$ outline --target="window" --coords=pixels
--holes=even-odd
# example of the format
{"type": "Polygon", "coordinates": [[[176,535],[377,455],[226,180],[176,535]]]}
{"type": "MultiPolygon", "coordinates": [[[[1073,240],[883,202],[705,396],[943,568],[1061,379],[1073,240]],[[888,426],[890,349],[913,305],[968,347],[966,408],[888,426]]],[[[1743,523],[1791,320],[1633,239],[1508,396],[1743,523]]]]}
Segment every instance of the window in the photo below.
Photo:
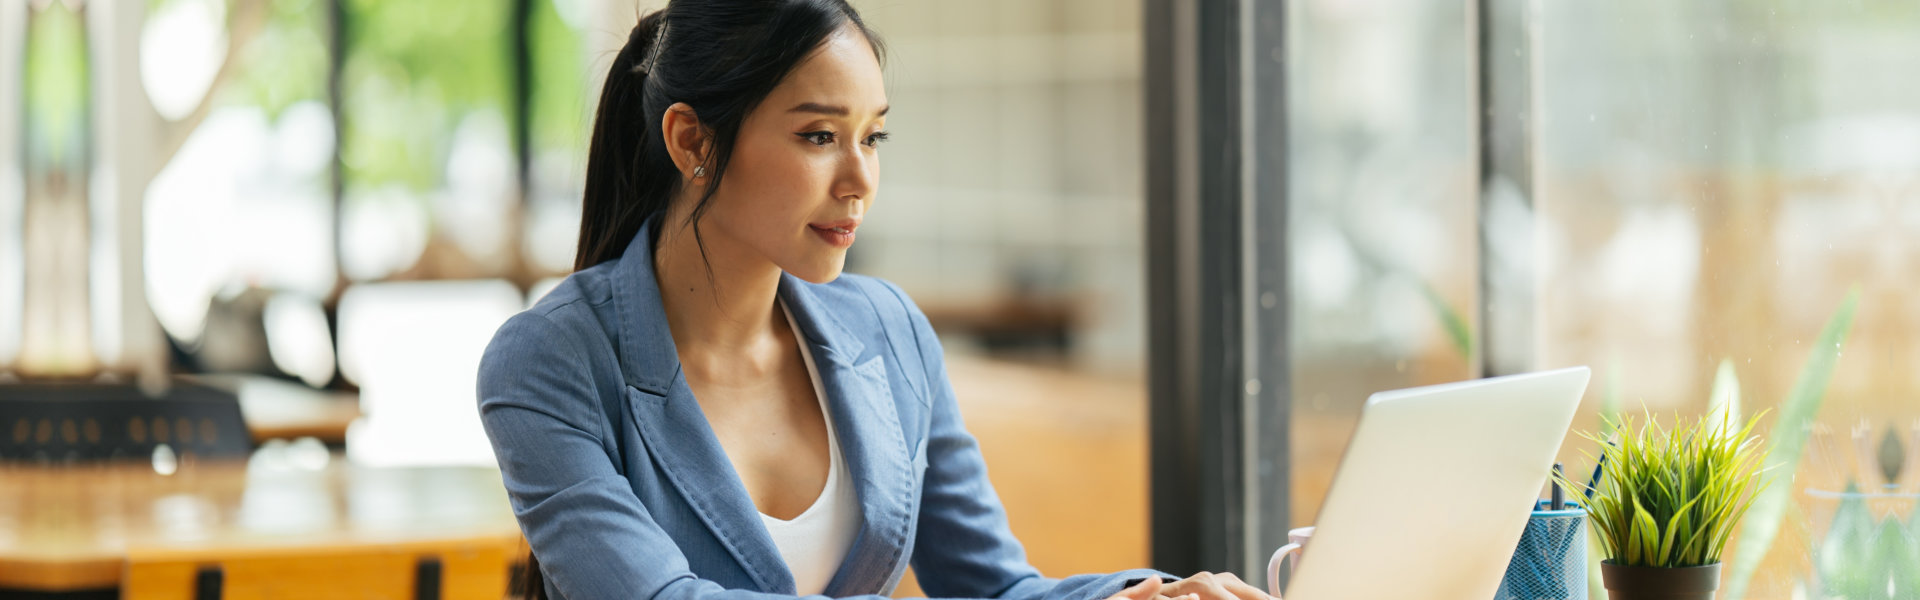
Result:
{"type": "Polygon", "coordinates": [[[509,5],[505,0],[434,0],[403,3],[349,0],[345,4],[345,55],[342,71],[343,132],[341,152],[345,190],[342,201],[341,268],[350,280],[474,278],[504,274],[517,247],[509,242],[513,210],[521,200],[513,122],[519,109],[512,99],[509,5]]]}
{"type": "MultiPolygon", "coordinates": [[[[278,346],[281,368],[319,386],[333,378],[334,362],[318,303],[335,292],[336,276],[332,173],[335,123],[328,99],[330,25],[326,2],[283,0],[227,3],[213,0],[167,0],[154,3],[140,28],[138,63],[142,93],[132,99],[151,102],[160,133],[150,182],[145,182],[141,221],[146,296],[166,336],[190,354],[203,347],[211,305],[218,297],[229,302],[250,288],[277,290],[274,314],[295,314],[293,326],[308,343],[278,346]]],[[[219,356],[198,356],[213,368],[246,368],[266,357],[219,356]]]]}
{"type": "Polygon", "coordinates": [[[1611,409],[1702,415],[1722,368],[1737,379],[1741,411],[1748,416],[1771,409],[1769,442],[1802,451],[1774,486],[1786,503],[1748,516],[1729,560],[1727,598],[1905,597],[1920,583],[1920,532],[1911,528],[1920,492],[1916,461],[1915,344],[1920,322],[1911,298],[1914,267],[1920,264],[1920,115],[1920,83],[1895,75],[1920,67],[1920,10],[1900,3],[1673,3],[1632,1],[1602,4],[1540,3],[1536,223],[1541,257],[1537,355],[1542,367],[1589,363],[1595,369],[1588,414],[1611,409]],[[1824,393],[1797,408],[1787,403],[1812,356],[1836,357],[1824,393]],[[1836,347],[1821,347],[1828,322],[1852,317],[1836,347]]]}
{"type": "MultiPolygon", "coordinates": [[[[1772,411],[1762,428],[1783,467],[1770,499],[1745,520],[1728,558],[1727,598],[1898,597],[1920,587],[1920,475],[1920,411],[1912,401],[1915,316],[1908,290],[1920,243],[1920,85],[1893,74],[1914,71],[1920,10],[1900,3],[1684,3],[1633,1],[1597,4],[1487,0],[1457,6],[1305,0],[1276,13],[1264,3],[1148,3],[1149,113],[1149,219],[1172,231],[1152,249],[1154,302],[1154,381],[1155,433],[1156,492],[1198,485],[1213,497],[1155,505],[1156,557],[1198,555],[1196,568],[1250,570],[1273,546],[1275,523],[1310,525],[1365,397],[1371,392],[1511,371],[1587,364],[1596,371],[1575,428],[1595,430],[1606,413],[1706,414],[1711,389],[1737,389],[1741,415],[1772,411]],[[1279,258],[1287,291],[1270,297],[1262,279],[1279,258]],[[1264,310],[1277,303],[1289,317],[1276,329],[1264,310]],[[1277,106],[1286,115],[1283,135],[1267,130],[1277,106]],[[1261,385],[1278,379],[1290,384],[1277,396],[1261,385]],[[1266,227],[1278,206],[1286,227],[1266,227]]],[[[1561,454],[1571,471],[1589,467],[1572,436],[1561,454]]]]}

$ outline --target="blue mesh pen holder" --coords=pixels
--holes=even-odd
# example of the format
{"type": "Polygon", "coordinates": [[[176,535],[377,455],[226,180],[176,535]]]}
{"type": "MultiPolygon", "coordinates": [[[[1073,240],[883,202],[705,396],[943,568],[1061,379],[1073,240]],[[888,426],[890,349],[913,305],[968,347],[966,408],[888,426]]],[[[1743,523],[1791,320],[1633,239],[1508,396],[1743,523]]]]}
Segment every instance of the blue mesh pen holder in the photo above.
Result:
{"type": "Polygon", "coordinates": [[[1588,585],[1587,542],[1585,538],[1586,513],[1578,503],[1567,501],[1563,510],[1549,510],[1549,501],[1540,501],[1533,510],[1494,600],[1588,600],[1588,585]]]}

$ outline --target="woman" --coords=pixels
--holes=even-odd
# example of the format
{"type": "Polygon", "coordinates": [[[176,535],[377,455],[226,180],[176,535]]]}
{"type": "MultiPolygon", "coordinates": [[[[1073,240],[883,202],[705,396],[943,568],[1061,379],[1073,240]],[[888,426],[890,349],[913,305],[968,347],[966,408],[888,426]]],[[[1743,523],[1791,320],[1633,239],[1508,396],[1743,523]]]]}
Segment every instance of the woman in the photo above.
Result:
{"type": "Polygon", "coordinates": [[[547,596],[575,599],[727,600],[822,594],[837,597],[890,593],[910,563],[929,595],[1014,600],[1099,599],[1267,600],[1268,596],[1230,576],[1205,574],[1166,584],[1152,570],[1046,580],[1029,565],[1009,529],[973,438],[965,431],[944,371],[940,345],[922,313],[891,283],[841,273],[847,249],[874,199],[887,103],[877,40],[844,0],[677,0],[641,19],[607,75],[591,142],[576,274],[497,332],[485,354],[478,383],[479,407],[519,521],[537,559],[533,575],[547,596]]]}

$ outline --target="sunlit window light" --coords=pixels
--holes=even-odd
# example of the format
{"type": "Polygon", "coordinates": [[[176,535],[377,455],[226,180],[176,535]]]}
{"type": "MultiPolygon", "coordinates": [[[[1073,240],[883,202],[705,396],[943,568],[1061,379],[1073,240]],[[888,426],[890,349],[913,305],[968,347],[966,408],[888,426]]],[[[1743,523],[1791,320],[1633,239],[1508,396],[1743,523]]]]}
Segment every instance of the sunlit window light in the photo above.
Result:
{"type": "Polygon", "coordinates": [[[539,269],[549,272],[563,273],[572,271],[577,243],[580,222],[581,206],[577,198],[561,198],[541,197],[528,204],[527,223],[523,241],[523,251],[539,269]]]}
{"type": "Polygon", "coordinates": [[[414,264],[426,248],[430,226],[429,216],[415,195],[399,185],[388,185],[365,193],[348,195],[344,202],[342,221],[341,269],[348,278],[357,281],[377,280],[401,271],[414,264]]]}
{"type": "Polygon", "coordinates": [[[468,256],[484,263],[495,263],[505,258],[505,252],[511,250],[504,243],[513,203],[517,201],[515,175],[516,167],[505,118],[496,110],[480,109],[465,116],[453,132],[445,165],[446,188],[435,194],[435,217],[440,229],[468,256]]]}
{"type": "Polygon", "coordinates": [[[275,125],[257,107],[235,106],[215,109],[147,189],[143,220],[147,293],[156,318],[171,336],[189,345],[199,338],[209,300],[221,286],[237,283],[322,296],[331,292],[336,276],[333,260],[332,205],[323,183],[327,161],[325,152],[315,153],[312,144],[324,151],[331,145],[332,122],[323,105],[306,101],[287,108],[275,125]]]}
{"type": "MultiPolygon", "coordinates": [[[[24,201],[24,181],[19,164],[21,144],[20,137],[22,124],[12,119],[0,120],[0,373],[8,369],[19,352],[24,291],[24,266],[21,224],[24,201]]],[[[15,40],[25,37],[26,7],[19,3],[0,4],[0,39],[15,40]]],[[[22,76],[22,47],[10,44],[0,46],[0,81],[18,81],[22,76]]],[[[0,114],[19,114],[22,100],[19,87],[0,88],[0,114]]]]}
{"type": "Polygon", "coordinates": [[[521,292],[504,280],[365,283],[348,288],[339,303],[339,366],[343,375],[360,386],[363,417],[348,430],[349,457],[358,463],[392,465],[454,464],[495,465],[493,455],[474,407],[473,387],[482,353],[497,328],[526,304],[521,292]]]}
{"type": "Polygon", "coordinates": [[[161,3],[149,14],[140,39],[140,72],[143,86],[157,113],[170,120],[178,120],[188,115],[206,94],[227,51],[226,6],[221,0],[170,0],[161,3]]]}
{"type": "Polygon", "coordinates": [[[14,360],[19,350],[24,292],[24,264],[21,243],[23,237],[21,229],[22,179],[16,166],[10,162],[0,162],[0,370],[5,370],[14,360]]]}
{"type": "Polygon", "coordinates": [[[335,362],[333,342],[323,307],[314,297],[299,294],[281,293],[274,296],[265,307],[263,317],[269,354],[276,368],[299,378],[310,386],[319,387],[325,386],[335,374],[335,362]]]}
{"type": "Polygon", "coordinates": [[[116,171],[109,163],[90,172],[89,199],[89,221],[88,290],[90,302],[90,330],[94,356],[102,364],[112,365],[120,362],[123,346],[122,280],[119,223],[118,186],[113,183],[116,171]]]}

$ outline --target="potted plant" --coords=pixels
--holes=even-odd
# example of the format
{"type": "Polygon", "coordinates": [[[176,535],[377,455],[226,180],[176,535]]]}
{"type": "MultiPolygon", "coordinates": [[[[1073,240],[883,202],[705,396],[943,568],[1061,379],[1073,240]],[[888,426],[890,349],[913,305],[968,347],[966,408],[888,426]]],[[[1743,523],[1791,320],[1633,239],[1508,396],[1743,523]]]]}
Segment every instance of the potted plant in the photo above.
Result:
{"type": "Polygon", "coordinates": [[[1719,585],[1721,556],[1733,531],[1764,484],[1762,478],[1760,440],[1752,434],[1758,415],[1738,430],[1724,412],[1718,419],[1677,420],[1673,429],[1662,429],[1650,416],[1637,426],[1631,418],[1613,424],[1614,440],[1584,432],[1582,436],[1602,444],[1598,483],[1576,483],[1556,473],[1555,478],[1568,489],[1584,491],[1590,526],[1601,543],[1603,583],[1611,600],[1712,600],[1719,585]]]}

